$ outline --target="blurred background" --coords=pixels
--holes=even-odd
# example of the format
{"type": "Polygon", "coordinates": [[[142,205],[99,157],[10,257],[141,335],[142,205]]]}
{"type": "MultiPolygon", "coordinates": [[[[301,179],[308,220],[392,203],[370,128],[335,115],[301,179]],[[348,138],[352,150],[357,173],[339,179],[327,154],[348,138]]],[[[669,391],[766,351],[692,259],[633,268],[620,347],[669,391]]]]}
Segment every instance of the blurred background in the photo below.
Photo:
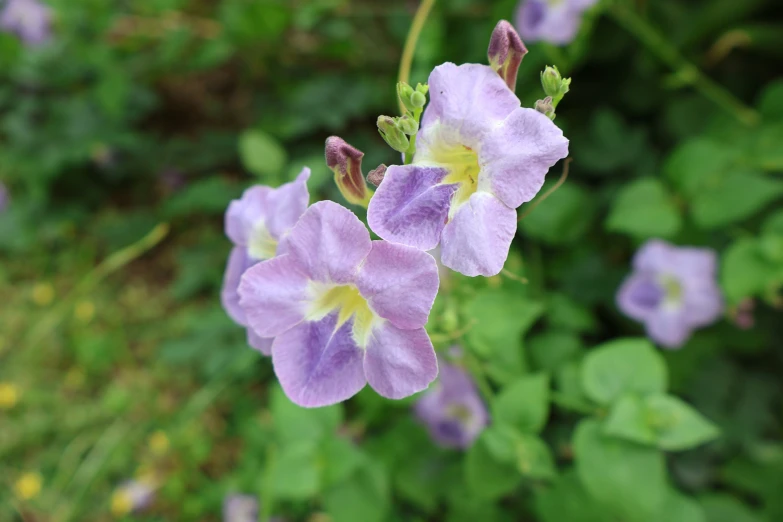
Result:
{"type": "MultiPolygon", "coordinates": [[[[343,201],[323,161],[323,140],[335,133],[365,152],[365,170],[399,161],[374,128],[378,114],[396,114],[395,84],[401,51],[418,2],[403,0],[42,0],[3,0],[0,10],[24,7],[25,27],[3,20],[0,35],[0,522],[134,521],[225,521],[224,503],[238,493],[260,500],[260,517],[313,522],[442,521],[632,522],[637,519],[558,509],[580,497],[561,489],[568,481],[527,477],[498,494],[484,491],[463,451],[439,448],[410,411],[414,398],[392,403],[366,390],[343,405],[305,411],[288,402],[276,383],[269,360],[247,347],[244,330],[227,318],[218,298],[229,245],[221,223],[227,204],[254,182],[278,186],[309,165],[311,199],[343,201]]],[[[589,348],[612,338],[643,335],[642,327],[619,314],[613,299],[638,244],[651,237],[714,248],[721,258],[720,281],[728,302],[726,320],[695,335],[682,350],[665,353],[672,389],[722,429],[721,439],[702,448],[668,455],[668,482],[691,497],[696,514],[671,514],[645,522],[774,522],[783,520],[782,302],[778,291],[783,278],[783,6],[775,0],[616,0],[586,11],[577,38],[567,46],[530,42],[516,89],[524,107],[543,97],[538,74],[549,63],[574,80],[558,110],[556,122],[572,142],[569,180],[524,220],[506,267],[529,280],[456,278],[460,299],[437,302],[428,328],[439,350],[456,343],[476,353],[496,387],[506,383],[506,372],[545,372],[562,395],[578,394],[574,365],[589,348]]],[[[489,36],[498,19],[514,20],[517,0],[440,0],[430,15],[416,49],[411,82],[425,82],[432,67],[446,61],[485,63],[489,36]]],[[[567,471],[574,457],[569,437],[578,416],[554,407],[543,435],[559,468],[567,471]]]]}

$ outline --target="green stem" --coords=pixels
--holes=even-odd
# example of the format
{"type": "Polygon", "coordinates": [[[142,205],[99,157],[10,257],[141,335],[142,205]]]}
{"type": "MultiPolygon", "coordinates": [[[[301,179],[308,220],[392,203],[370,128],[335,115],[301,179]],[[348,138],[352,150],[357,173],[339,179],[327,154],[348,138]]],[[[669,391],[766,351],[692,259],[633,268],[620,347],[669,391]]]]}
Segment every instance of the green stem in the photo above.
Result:
{"type": "Polygon", "coordinates": [[[747,106],[727,90],[700,71],[698,67],[690,63],[670,42],[645,20],[631,9],[619,2],[614,2],[610,7],[609,12],[618,24],[633,35],[663,62],[673,69],[680,80],[692,86],[706,98],[712,101],[745,125],[754,127],[760,120],[760,116],[755,110],[747,106]]]}
{"type": "MultiPolygon", "coordinates": [[[[430,12],[434,5],[436,0],[422,0],[416,12],[405,42],[399,68],[398,78],[398,82],[402,82],[409,83],[410,73],[416,46],[420,35],[430,12]]],[[[403,115],[405,112],[405,108],[400,100],[400,110],[403,115]]]]}

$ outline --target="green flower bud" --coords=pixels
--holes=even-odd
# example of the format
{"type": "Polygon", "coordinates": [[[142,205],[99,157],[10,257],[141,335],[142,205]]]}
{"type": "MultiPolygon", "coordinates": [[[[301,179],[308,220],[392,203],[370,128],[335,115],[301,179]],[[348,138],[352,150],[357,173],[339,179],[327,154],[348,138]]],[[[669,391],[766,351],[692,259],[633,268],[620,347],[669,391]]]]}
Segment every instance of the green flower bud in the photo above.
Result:
{"type": "Polygon", "coordinates": [[[398,117],[396,122],[398,127],[407,135],[412,136],[418,132],[419,126],[418,122],[414,118],[407,114],[399,118],[398,117]]]}
{"type": "Polygon", "coordinates": [[[563,79],[560,73],[556,66],[547,66],[541,74],[541,81],[543,89],[546,95],[558,101],[569,91],[571,80],[570,78],[563,79]]]}
{"type": "Polygon", "coordinates": [[[410,100],[411,104],[414,108],[419,108],[423,107],[426,103],[426,95],[418,91],[414,91],[411,96],[410,100]]]}
{"type": "Polygon", "coordinates": [[[394,118],[387,116],[378,116],[377,124],[380,134],[390,147],[399,152],[405,152],[409,147],[410,143],[408,138],[398,125],[394,118]]]}
{"type": "Polygon", "coordinates": [[[411,112],[415,110],[416,106],[412,102],[412,96],[415,92],[413,88],[408,84],[404,82],[399,82],[397,85],[397,94],[399,99],[406,110],[411,112]]]}

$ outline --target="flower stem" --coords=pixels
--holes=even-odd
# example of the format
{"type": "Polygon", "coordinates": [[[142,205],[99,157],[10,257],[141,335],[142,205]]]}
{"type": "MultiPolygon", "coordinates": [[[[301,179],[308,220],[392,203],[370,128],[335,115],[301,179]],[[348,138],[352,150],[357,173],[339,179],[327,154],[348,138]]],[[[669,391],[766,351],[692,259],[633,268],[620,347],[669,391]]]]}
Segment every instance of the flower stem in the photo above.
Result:
{"type": "MultiPolygon", "coordinates": [[[[410,78],[410,73],[416,46],[428,16],[436,1],[437,0],[422,0],[416,12],[405,42],[399,68],[398,81],[408,83],[410,78]]],[[[400,110],[403,115],[405,112],[405,108],[400,100],[400,110]]]]}
{"type": "Polygon", "coordinates": [[[676,75],[683,83],[691,85],[705,97],[710,100],[744,124],[748,126],[754,126],[761,120],[758,112],[747,106],[727,90],[700,71],[698,67],[689,62],[669,41],[644,19],[631,9],[619,2],[613,2],[610,8],[609,12],[618,24],[633,35],[663,62],[673,69],[676,75]]]}

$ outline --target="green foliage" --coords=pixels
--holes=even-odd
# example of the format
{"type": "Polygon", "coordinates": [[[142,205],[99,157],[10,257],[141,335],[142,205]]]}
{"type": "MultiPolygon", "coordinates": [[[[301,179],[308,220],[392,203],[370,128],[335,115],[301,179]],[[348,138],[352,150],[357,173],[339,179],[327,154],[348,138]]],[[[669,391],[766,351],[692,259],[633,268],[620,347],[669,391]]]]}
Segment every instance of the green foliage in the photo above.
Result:
{"type": "Polygon", "coordinates": [[[617,196],[606,223],[607,230],[622,232],[638,238],[649,238],[653,237],[670,238],[678,233],[682,225],[682,221],[678,210],[674,202],[664,186],[657,179],[641,179],[625,186],[617,196]]]}
{"type": "Polygon", "coordinates": [[[545,425],[549,414],[549,378],[544,374],[521,377],[505,386],[492,403],[492,411],[493,419],[497,422],[510,425],[522,432],[533,433],[539,433],[545,425]]]}

